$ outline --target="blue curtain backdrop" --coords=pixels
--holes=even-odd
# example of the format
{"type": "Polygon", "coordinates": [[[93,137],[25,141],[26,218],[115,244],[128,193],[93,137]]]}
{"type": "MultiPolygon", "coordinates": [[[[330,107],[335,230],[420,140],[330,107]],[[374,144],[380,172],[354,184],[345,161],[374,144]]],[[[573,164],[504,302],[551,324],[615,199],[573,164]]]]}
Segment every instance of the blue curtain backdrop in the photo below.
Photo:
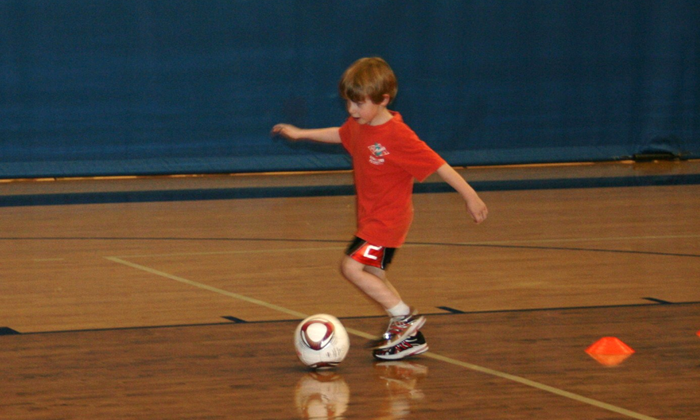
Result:
{"type": "Polygon", "coordinates": [[[460,1],[194,0],[5,0],[0,3],[0,177],[231,172],[349,168],[349,160],[340,147],[285,142],[268,136],[272,124],[286,122],[308,127],[340,125],[347,116],[336,90],[341,72],[358,57],[378,55],[388,60],[399,77],[399,94],[394,106],[417,133],[454,165],[463,165],[621,159],[638,153],[669,152],[684,158],[700,158],[700,0],[482,0],[460,1]]]}

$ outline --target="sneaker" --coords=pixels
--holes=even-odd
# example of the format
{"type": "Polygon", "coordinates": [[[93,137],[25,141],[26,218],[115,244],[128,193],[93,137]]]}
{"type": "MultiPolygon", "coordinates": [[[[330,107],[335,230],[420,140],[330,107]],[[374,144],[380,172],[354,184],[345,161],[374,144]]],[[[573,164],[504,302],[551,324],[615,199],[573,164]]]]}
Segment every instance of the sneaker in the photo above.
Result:
{"type": "Polygon", "coordinates": [[[424,316],[419,316],[418,312],[413,310],[411,314],[404,316],[391,318],[390,322],[385,333],[383,334],[382,339],[375,343],[375,347],[378,349],[385,349],[393,347],[410,337],[416,334],[421,327],[425,324],[426,320],[424,316]]]}
{"type": "Polygon", "coordinates": [[[374,357],[381,360],[398,360],[424,353],[428,350],[428,346],[422,333],[419,330],[416,334],[406,339],[393,347],[376,349],[372,352],[374,357]]]}

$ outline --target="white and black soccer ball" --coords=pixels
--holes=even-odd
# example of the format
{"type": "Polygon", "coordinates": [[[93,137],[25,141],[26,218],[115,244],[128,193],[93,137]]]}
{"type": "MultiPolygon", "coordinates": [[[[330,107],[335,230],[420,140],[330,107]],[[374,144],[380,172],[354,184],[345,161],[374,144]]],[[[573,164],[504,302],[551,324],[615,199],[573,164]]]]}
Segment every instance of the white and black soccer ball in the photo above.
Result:
{"type": "Polygon", "coordinates": [[[326,314],[317,314],[309,317],[300,322],[295,330],[294,343],[298,358],[303,364],[313,369],[331,368],[336,366],[344,360],[349,350],[350,344],[349,337],[346,330],[342,324],[336,317],[326,314]]]}

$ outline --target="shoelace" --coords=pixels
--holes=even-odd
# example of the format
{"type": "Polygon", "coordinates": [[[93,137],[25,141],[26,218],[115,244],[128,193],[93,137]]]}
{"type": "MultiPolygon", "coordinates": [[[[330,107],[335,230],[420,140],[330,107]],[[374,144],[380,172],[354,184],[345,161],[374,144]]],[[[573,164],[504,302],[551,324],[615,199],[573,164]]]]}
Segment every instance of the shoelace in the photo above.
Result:
{"type": "Polygon", "coordinates": [[[392,320],[389,326],[387,331],[384,335],[384,338],[389,339],[394,336],[399,334],[408,328],[411,318],[409,315],[407,318],[401,319],[392,320]]]}

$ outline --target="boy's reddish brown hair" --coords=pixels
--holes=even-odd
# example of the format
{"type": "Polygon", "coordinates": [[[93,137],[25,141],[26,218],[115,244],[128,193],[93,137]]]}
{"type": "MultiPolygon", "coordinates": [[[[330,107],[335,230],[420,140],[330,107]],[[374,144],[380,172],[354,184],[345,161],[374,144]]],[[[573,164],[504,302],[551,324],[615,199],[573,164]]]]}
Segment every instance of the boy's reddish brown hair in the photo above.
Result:
{"type": "Polygon", "coordinates": [[[397,80],[393,71],[386,61],[378,57],[360,58],[348,68],[344,73],[339,83],[339,88],[340,94],[343,99],[355,102],[361,102],[369,98],[373,103],[377,104],[383,101],[385,94],[389,96],[389,102],[392,102],[396,96],[398,89],[397,80]]]}

